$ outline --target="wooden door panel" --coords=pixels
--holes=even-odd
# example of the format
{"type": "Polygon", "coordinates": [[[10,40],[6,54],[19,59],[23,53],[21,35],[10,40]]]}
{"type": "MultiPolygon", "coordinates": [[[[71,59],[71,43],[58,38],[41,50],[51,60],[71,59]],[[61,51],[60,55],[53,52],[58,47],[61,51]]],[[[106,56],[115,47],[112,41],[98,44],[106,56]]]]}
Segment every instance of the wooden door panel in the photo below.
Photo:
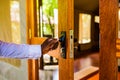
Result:
{"type": "Polygon", "coordinates": [[[61,32],[62,31],[66,31],[66,48],[67,46],[66,51],[66,59],[63,59],[61,56],[59,59],[59,80],[74,80],[74,73],[73,66],[74,58],[70,58],[70,30],[73,30],[74,28],[74,0],[58,0],[58,12],[59,16],[58,14],[59,21],[58,19],[59,23],[58,21],[59,37],[61,32]]]}
{"type": "Polygon", "coordinates": [[[47,39],[45,38],[37,37],[33,37],[32,39],[31,37],[31,44],[41,44],[47,39]]]}
{"type": "Polygon", "coordinates": [[[117,80],[117,65],[116,50],[116,38],[118,22],[118,0],[100,0],[99,2],[100,7],[99,7],[100,12],[99,16],[100,14],[100,80],[117,80]]]}

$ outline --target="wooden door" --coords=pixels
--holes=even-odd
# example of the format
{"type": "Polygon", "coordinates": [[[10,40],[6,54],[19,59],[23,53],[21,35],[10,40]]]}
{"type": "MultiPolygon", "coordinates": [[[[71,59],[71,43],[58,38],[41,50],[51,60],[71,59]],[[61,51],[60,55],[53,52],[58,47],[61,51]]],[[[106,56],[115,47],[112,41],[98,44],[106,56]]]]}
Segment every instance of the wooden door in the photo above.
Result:
{"type": "MultiPolygon", "coordinates": [[[[118,0],[99,0],[100,8],[100,44],[100,80],[117,80],[117,67],[116,50],[116,34],[118,18],[118,0]]],[[[59,80],[73,80],[73,62],[74,58],[70,56],[70,30],[73,30],[74,18],[74,0],[58,0],[58,5],[59,23],[59,37],[61,31],[66,31],[66,42],[67,50],[66,55],[67,55],[66,59],[63,59],[61,56],[59,59],[59,80]]],[[[35,8],[35,0],[27,0],[26,5],[27,3],[27,20],[28,32],[31,32],[32,34],[33,35],[29,35],[28,42],[28,43],[32,43],[32,40],[35,36],[37,34],[33,31],[35,31],[36,22],[35,8]]],[[[37,61],[39,60],[30,60],[28,61],[29,73],[29,80],[38,80],[38,65],[37,61]]],[[[37,40],[35,40],[35,43],[37,43],[37,40]]]]}
{"type": "Polygon", "coordinates": [[[100,14],[100,77],[99,75],[100,79],[101,80],[117,80],[117,65],[116,50],[116,38],[118,23],[118,0],[99,0],[99,5],[100,5],[99,9],[100,13],[99,16],[100,14]]]}
{"type": "MultiPolygon", "coordinates": [[[[59,80],[71,80],[75,79],[72,77],[74,77],[73,66],[74,57],[73,53],[73,37],[72,35],[74,30],[73,29],[73,25],[74,17],[73,19],[74,13],[73,8],[74,10],[74,5],[73,5],[74,0],[58,0],[58,13],[59,17],[58,15],[59,21],[58,19],[59,38],[60,36],[61,31],[65,31],[66,33],[66,59],[65,59],[60,56],[59,57],[59,80]],[[70,35],[71,33],[71,37],[70,35]],[[72,51],[70,51],[71,49],[72,51]]],[[[36,29],[37,23],[36,23],[37,21],[36,16],[37,18],[36,13],[36,0],[26,0],[27,10],[27,32],[28,36],[27,40],[29,44],[39,44],[41,43],[46,39],[44,38],[37,37],[36,29]]],[[[29,80],[39,80],[38,71],[38,60],[28,60],[28,70],[29,80]]]]}
{"type": "Polygon", "coordinates": [[[59,31],[59,36],[61,31],[66,31],[66,48],[67,46],[66,53],[66,59],[64,59],[60,57],[59,60],[59,80],[74,80],[74,76],[73,65],[74,60],[73,56],[74,56],[72,52],[71,54],[70,48],[72,47],[73,50],[73,46],[71,45],[70,36],[71,38],[70,34],[71,32],[69,31],[74,29],[74,0],[58,0],[58,15],[59,21],[58,19],[59,23],[58,21],[59,31]]]}

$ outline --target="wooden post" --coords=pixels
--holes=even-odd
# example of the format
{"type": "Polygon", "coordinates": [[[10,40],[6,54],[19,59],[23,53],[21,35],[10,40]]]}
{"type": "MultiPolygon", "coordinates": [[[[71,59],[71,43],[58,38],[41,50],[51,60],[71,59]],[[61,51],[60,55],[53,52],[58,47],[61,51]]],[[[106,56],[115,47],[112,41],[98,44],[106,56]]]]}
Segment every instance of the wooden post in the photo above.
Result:
{"type": "Polygon", "coordinates": [[[101,0],[99,1],[100,9],[100,15],[99,13],[100,17],[100,80],[117,80],[117,66],[116,51],[116,34],[117,30],[116,29],[118,25],[118,0],[101,0]]]}

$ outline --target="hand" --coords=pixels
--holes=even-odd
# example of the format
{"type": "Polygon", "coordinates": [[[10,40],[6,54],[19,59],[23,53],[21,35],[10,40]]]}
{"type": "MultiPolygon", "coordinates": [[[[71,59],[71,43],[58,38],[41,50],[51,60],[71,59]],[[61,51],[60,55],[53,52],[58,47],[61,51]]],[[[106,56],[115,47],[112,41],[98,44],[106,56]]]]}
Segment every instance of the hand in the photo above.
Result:
{"type": "Polygon", "coordinates": [[[49,38],[47,39],[43,42],[41,46],[42,50],[42,54],[48,53],[50,50],[53,50],[57,48],[59,44],[59,41],[57,39],[49,38]]]}

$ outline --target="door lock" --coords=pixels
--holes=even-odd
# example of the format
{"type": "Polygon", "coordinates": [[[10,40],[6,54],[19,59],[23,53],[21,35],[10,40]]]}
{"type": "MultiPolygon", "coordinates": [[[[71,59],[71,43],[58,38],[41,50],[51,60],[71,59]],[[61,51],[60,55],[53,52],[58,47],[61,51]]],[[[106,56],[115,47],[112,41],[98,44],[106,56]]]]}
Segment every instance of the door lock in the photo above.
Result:
{"type": "Polygon", "coordinates": [[[66,32],[64,31],[61,32],[61,38],[60,36],[59,40],[61,43],[60,42],[61,48],[61,53],[62,51],[61,56],[62,58],[66,59],[66,32]]]}

